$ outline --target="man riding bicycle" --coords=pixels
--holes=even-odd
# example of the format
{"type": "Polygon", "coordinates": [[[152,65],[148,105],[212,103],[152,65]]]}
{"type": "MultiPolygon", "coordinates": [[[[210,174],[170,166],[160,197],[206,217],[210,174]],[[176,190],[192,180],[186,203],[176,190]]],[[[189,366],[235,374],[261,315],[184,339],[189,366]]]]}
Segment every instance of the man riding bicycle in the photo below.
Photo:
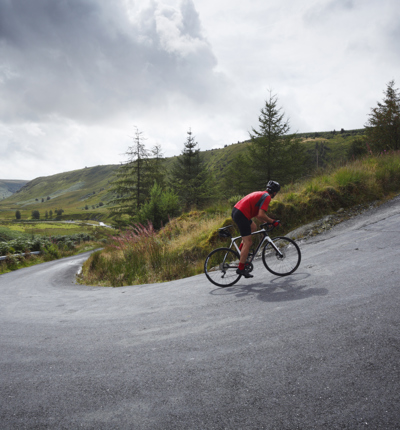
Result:
{"type": "Polygon", "coordinates": [[[266,191],[260,191],[254,192],[246,196],[236,203],[232,211],[232,218],[237,225],[243,240],[239,248],[241,251],[239,267],[235,273],[242,275],[246,278],[250,278],[254,276],[245,271],[245,265],[252,243],[251,233],[256,231],[257,227],[252,218],[256,218],[263,222],[273,223],[276,227],[279,223],[267,215],[268,206],[272,198],[274,198],[281,188],[279,183],[274,181],[269,181],[266,187],[266,191]]]}

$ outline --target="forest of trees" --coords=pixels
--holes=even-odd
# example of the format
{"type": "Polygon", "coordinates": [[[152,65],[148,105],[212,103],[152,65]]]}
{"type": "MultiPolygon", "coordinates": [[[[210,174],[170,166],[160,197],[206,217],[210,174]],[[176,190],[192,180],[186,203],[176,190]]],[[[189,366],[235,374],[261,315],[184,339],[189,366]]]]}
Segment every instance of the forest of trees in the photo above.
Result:
{"type": "MultiPolygon", "coordinates": [[[[330,149],[323,140],[315,142],[314,150],[306,151],[298,134],[290,134],[290,125],[278,103],[278,98],[270,92],[258,118],[258,127],[249,132],[250,142],[245,151],[240,152],[225,168],[224,181],[218,184],[204,162],[199,145],[189,128],[181,154],[175,159],[172,167],[167,172],[161,146],[157,145],[150,150],[145,147],[143,133],[136,128],[132,144],[126,152],[127,161],[123,163],[117,171],[112,186],[114,197],[111,206],[116,222],[127,223],[152,221],[155,227],[159,228],[182,211],[194,208],[202,208],[211,202],[220,199],[227,199],[233,196],[242,196],[249,192],[265,189],[266,183],[272,179],[283,184],[292,182],[325,165],[330,149]]],[[[370,150],[375,153],[400,149],[400,96],[393,80],[387,84],[384,100],[372,108],[365,129],[365,135],[354,137],[347,154],[348,158],[355,158],[366,155],[370,150]]],[[[343,129],[339,133],[346,133],[343,129]]]]}

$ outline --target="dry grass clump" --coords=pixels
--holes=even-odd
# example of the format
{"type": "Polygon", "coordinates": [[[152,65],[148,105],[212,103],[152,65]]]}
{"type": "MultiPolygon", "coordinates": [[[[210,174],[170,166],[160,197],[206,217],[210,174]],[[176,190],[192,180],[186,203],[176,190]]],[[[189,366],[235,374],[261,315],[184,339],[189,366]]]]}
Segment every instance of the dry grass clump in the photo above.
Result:
{"type": "Polygon", "coordinates": [[[206,212],[199,212],[195,211],[172,220],[157,233],[150,222],[146,225],[139,224],[132,226],[111,239],[111,243],[102,251],[94,253],[84,265],[82,273],[82,283],[117,287],[117,286],[162,282],[186,277],[201,273],[204,259],[211,249],[208,239],[210,232],[216,230],[221,223],[223,215],[208,216],[206,212]]]}

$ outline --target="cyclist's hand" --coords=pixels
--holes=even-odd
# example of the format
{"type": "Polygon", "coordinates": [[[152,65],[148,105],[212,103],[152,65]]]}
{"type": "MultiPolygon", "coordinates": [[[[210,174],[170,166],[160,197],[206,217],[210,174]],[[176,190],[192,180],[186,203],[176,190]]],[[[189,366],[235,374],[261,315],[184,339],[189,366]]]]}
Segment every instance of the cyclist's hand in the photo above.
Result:
{"type": "Polygon", "coordinates": [[[280,224],[280,220],[276,220],[272,222],[272,224],[274,227],[278,227],[280,224]]]}

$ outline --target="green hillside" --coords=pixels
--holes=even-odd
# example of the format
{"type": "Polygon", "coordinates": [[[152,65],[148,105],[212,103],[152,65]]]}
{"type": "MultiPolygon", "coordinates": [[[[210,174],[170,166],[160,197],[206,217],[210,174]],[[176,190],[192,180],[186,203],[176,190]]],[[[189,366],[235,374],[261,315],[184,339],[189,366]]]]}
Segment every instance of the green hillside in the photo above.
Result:
{"type": "MultiPolygon", "coordinates": [[[[62,219],[80,219],[105,220],[110,217],[108,205],[113,196],[110,190],[110,185],[118,165],[104,165],[67,172],[45,177],[40,177],[27,183],[10,196],[0,201],[0,219],[14,219],[16,210],[21,212],[22,220],[30,219],[32,210],[39,210],[41,219],[44,219],[45,212],[51,210],[54,215],[56,209],[64,209],[62,219]]],[[[364,129],[347,131],[310,133],[298,134],[310,156],[310,165],[315,168],[346,159],[346,153],[354,138],[364,133],[364,129]]],[[[214,173],[217,182],[222,183],[227,167],[236,155],[245,150],[249,142],[240,142],[217,149],[202,151],[201,153],[209,171],[214,173]]],[[[177,156],[164,159],[167,172],[171,169],[177,156]]],[[[0,181],[0,187],[3,183],[21,182],[19,181],[0,181]]]]}
{"type": "Polygon", "coordinates": [[[0,200],[4,199],[12,195],[12,194],[16,192],[28,182],[27,180],[4,180],[0,179],[0,200]]]}
{"type": "Polygon", "coordinates": [[[16,209],[21,212],[22,220],[30,218],[32,210],[39,210],[42,220],[46,211],[55,213],[59,208],[64,210],[64,216],[76,219],[104,219],[108,216],[107,203],[111,198],[110,185],[114,171],[119,167],[116,165],[104,165],[67,172],[45,177],[40,177],[29,182],[7,199],[0,201],[0,218],[14,218],[16,209]]]}

